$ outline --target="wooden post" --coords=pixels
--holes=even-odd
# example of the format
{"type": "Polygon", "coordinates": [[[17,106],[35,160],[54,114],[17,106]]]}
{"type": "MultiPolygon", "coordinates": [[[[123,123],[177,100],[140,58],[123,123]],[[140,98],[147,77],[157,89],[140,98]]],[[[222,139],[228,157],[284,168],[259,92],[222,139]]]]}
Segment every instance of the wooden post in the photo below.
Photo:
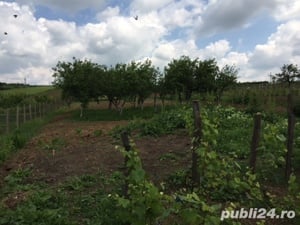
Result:
{"type": "Polygon", "coordinates": [[[34,120],[37,116],[37,104],[35,102],[34,109],[34,120]]]}
{"type": "Polygon", "coordinates": [[[26,121],[26,106],[24,103],[23,108],[23,123],[27,122],[26,121]]]}
{"type": "Polygon", "coordinates": [[[252,139],[250,153],[250,161],[249,166],[253,173],[255,173],[256,165],[257,152],[257,148],[259,147],[260,136],[261,130],[261,113],[256,113],[254,117],[254,125],[252,139]]]}
{"type": "Polygon", "coordinates": [[[17,106],[16,109],[16,127],[18,130],[19,126],[19,106],[17,106]]]}
{"type": "Polygon", "coordinates": [[[293,145],[294,139],[295,121],[295,117],[292,109],[293,103],[292,96],[290,92],[288,95],[288,109],[287,107],[288,115],[288,126],[287,149],[286,158],[285,175],[285,179],[288,181],[292,171],[292,159],[293,145]]]}
{"type": "Polygon", "coordinates": [[[196,152],[196,150],[200,145],[202,136],[201,119],[200,115],[199,102],[197,101],[193,101],[193,105],[194,123],[194,135],[193,133],[194,138],[192,150],[192,180],[195,185],[199,185],[200,183],[200,175],[198,169],[198,156],[196,152]]]}
{"type": "Polygon", "coordinates": [[[10,110],[8,108],[6,111],[6,133],[9,133],[10,129],[10,128],[9,117],[10,119],[9,114],[10,110]]]}
{"type": "Polygon", "coordinates": [[[29,119],[32,120],[32,107],[30,103],[29,106],[29,119]]]}
{"type": "Polygon", "coordinates": [[[42,110],[41,103],[39,103],[39,115],[41,119],[42,117],[42,110]]]}
{"type": "MultiPolygon", "coordinates": [[[[123,195],[126,197],[128,197],[128,181],[127,177],[129,176],[129,172],[130,172],[128,168],[127,167],[128,157],[126,156],[124,160],[124,166],[125,170],[124,172],[125,178],[125,182],[123,190],[123,195]]],[[[131,150],[131,147],[129,142],[128,133],[126,132],[122,132],[121,135],[121,139],[124,147],[127,152],[131,150]]]]}

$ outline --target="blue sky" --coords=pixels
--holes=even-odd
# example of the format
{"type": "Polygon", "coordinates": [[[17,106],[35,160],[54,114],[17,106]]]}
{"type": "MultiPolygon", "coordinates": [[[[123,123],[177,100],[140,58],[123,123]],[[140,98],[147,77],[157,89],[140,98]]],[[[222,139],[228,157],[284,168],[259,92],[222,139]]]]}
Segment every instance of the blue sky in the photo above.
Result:
{"type": "Polygon", "coordinates": [[[212,58],[217,60],[219,66],[234,65],[239,68],[239,81],[249,81],[268,80],[270,73],[278,73],[283,64],[291,63],[298,64],[300,60],[300,1],[296,0],[153,0],[115,0],[111,1],[101,0],[19,0],[15,1],[0,1],[0,78],[0,82],[21,82],[25,79],[32,84],[50,84],[52,80],[52,69],[59,60],[71,61],[72,57],[88,59],[101,64],[112,65],[119,62],[127,63],[133,60],[140,60],[151,59],[154,64],[162,69],[173,59],[185,55],[202,60],[212,58]],[[138,20],[133,19],[137,14],[138,20]],[[18,17],[14,18],[15,13],[18,17]]]}

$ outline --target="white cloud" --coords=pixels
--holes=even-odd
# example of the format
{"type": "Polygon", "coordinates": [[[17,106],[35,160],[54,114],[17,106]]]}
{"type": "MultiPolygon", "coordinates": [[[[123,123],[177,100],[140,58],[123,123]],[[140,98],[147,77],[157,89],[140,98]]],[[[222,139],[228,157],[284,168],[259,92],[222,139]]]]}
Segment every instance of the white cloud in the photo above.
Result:
{"type": "Polygon", "coordinates": [[[297,63],[295,57],[299,58],[300,44],[300,20],[293,20],[279,26],[276,33],[272,34],[269,38],[267,43],[262,45],[257,45],[250,60],[253,67],[260,68],[271,69],[278,64],[278,67],[286,63],[297,63]]]}
{"type": "Polygon", "coordinates": [[[197,47],[194,41],[194,40],[183,41],[178,39],[173,41],[167,42],[164,41],[157,45],[152,54],[151,60],[152,60],[154,64],[162,69],[173,59],[178,58],[183,55],[189,56],[191,58],[196,58],[200,57],[201,53],[199,49],[197,47]]]}
{"type": "Polygon", "coordinates": [[[139,13],[144,13],[157,10],[170,3],[174,1],[172,0],[150,0],[152,1],[146,0],[133,0],[130,6],[134,12],[139,13]]]}
{"type": "Polygon", "coordinates": [[[8,35],[1,35],[0,40],[1,45],[0,58],[0,67],[1,79],[10,80],[20,80],[24,76],[31,77],[28,81],[34,83],[38,82],[49,83],[48,77],[51,76],[50,68],[56,65],[57,61],[70,61],[73,56],[80,58],[86,58],[102,64],[110,65],[120,62],[128,62],[132,60],[138,60],[145,57],[150,56],[154,48],[161,40],[166,33],[166,29],[160,22],[156,13],[145,14],[142,19],[137,21],[131,17],[120,16],[117,8],[109,8],[102,13],[103,21],[96,23],[89,23],[85,25],[79,26],[72,22],[68,22],[61,20],[49,20],[44,18],[36,19],[29,7],[20,8],[17,3],[5,3],[6,7],[0,7],[0,15],[7,13],[5,20],[0,21],[0,27],[5,27],[8,35]],[[16,20],[11,14],[12,7],[22,11],[16,20]],[[43,75],[48,72],[48,76],[43,75]]]}
{"type": "MultiPolygon", "coordinates": [[[[153,52],[152,57],[153,62],[162,68],[170,62],[174,58],[178,58],[183,55],[188,56],[193,59],[198,58],[202,60],[215,58],[220,63],[224,58],[228,56],[231,48],[229,42],[226,40],[221,40],[210,44],[203,49],[199,49],[196,44],[192,39],[185,41],[178,39],[173,41],[161,43],[161,44],[157,46],[153,52]]],[[[231,62],[227,64],[232,64],[231,62]]]]}
{"type": "Polygon", "coordinates": [[[276,19],[280,21],[284,21],[292,19],[299,19],[300,17],[300,1],[298,0],[277,0],[278,4],[277,8],[274,11],[273,15],[276,19]]]}
{"type": "Polygon", "coordinates": [[[269,80],[269,75],[279,72],[282,65],[291,63],[298,64],[300,59],[300,20],[294,20],[280,25],[277,29],[277,31],[269,36],[268,41],[264,44],[257,44],[253,52],[243,53],[235,53],[231,52],[225,57],[220,62],[227,64],[232,61],[240,69],[239,76],[239,81],[248,81],[269,80]]]}
{"type": "Polygon", "coordinates": [[[227,40],[220,40],[214,43],[211,43],[207,46],[205,48],[203,52],[205,58],[213,58],[220,59],[224,57],[230,50],[231,49],[230,44],[227,40]]]}
{"type": "Polygon", "coordinates": [[[88,24],[85,26],[81,27],[81,38],[86,40],[87,46],[93,58],[100,58],[101,63],[113,64],[117,62],[126,62],[132,60],[136,60],[150,54],[154,46],[161,38],[165,33],[165,28],[157,23],[153,23],[154,20],[148,19],[152,15],[147,15],[143,20],[139,21],[129,17],[118,16],[109,18],[104,22],[97,24],[88,24]]]}
{"type": "Polygon", "coordinates": [[[174,1],[167,6],[169,7],[165,7],[157,11],[158,12],[158,16],[162,24],[170,29],[179,28],[189,27],[193,27],[195,22],[198,18],[202,12],[203,7],[204,7],[201,1],[193,0],[183,0],[179,1],[174,1]]]}
{"type": "Polygon", "coordinates": [[[240,1],[232,0],[211,0],[205,8],[201,18],[195,28],[195,31],[198,36],[203,35],[209,36],[217,33],[231,29],[237,28],[241,28],[249,25],[249,20],[259,13],[265,9],[269,9],[274,7],[274,0],[263,0],[265,1],[257,0],[238,0],[240,1]]]}
{"type": "Polygon", "coordinates": [[[96,18],[100,21],[107,19],[111,17],[114,17],[119,15],[120,11],[119,7],[118,6],[116,7],[108,7],[103,11],[102,11],[96,15],[96,18]]]}
{"type": "MultiPolygon", "coordinates": [[[[227,64],[237,66],[240,70],[239,75],[241,80],[267,80],[270,72],[277,72],[284,63],[300,63],[300,21],[296,19],[290,20],[286,15],[293,11],[290,6],[298,6],[297,1],[292,1],[291,5],[284,7],[283,0],[273,0],[259,1],[241,0],[244,5],[232,0],[217,0],[211,1],[205,7],[204,2],[197,0],[189,0],[165,1],[139,1],[141,12],[138,20],[133,19],[135,5],[138,1],[134,1],[130,6],[130,16],[123,13],[123,9],[117,6],[111,6],[99,11],[97,15],[97,21],[79,26],[74,22],[69,22],[62,20],[50,20],[45,18],[35,19],[33,8],[26,5],[20,5],[16,3],[5,3],[0,1],[0,57],[0,81],[12,81],[22,82],[25,76],[30,83],[50,84],[51,78],[51,69],[59,61],[71,61],[73,56],[80,58],[86,58],[101,64],[112,65],[118,62],[126,62],[148,58],[152,60],[154,65],[162,69],[174,58],[178,58],[183,55],[202,60],[215,57],[221,67],[227,64]],[[215,39],[206,46],[199,48],[197,44],[198,39],[191,34],[196,22],[202,20],[203,24],[198,28],[198,32],[209,33],[230,29],[248,24],[252,17],[266,8],[271,9],[274,17],[276,11],[283,10],[282,17],[277,19],[286,20],[278,27],[277,31],[270,35],[266,43],[257,44],[255,48],[246,52],[232,51],[237,48],[228,40],[224,38],[215,39]],[[19,14],[17,18],[12,17],[14,13],[19,14]],[[271,7],[270,2],[276,2],[271,7]],[[5,31],[9,35],[2,35],[5,31]],[[149,6],[148,11],[145,6],[149,6]]],[[[84,8],[84,4],[93,5],[97,1],[80,2],[74,1],[78,8],[84,8]]],[[[61,7],[65,4],[70,4],[70,1],[64,3],[45,1],[41,2],[47,4],[53,4],[61,7]]],[[[238,38],[240,44],[246,45],[242,38],[238,38]]],[[[296,18],[296,13],[291,13],[291,18],[296,18]]]]}

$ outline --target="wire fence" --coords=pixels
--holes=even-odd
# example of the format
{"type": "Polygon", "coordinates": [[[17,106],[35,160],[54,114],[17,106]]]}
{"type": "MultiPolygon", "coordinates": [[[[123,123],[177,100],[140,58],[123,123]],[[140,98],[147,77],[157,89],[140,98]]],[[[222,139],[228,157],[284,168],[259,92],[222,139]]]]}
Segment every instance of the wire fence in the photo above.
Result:
{"type": "Polygon", "coordinates": [[[46,115],[56,110],[63,105],[63,102],[59,101],[52,101],[54,102],[46,103],[38,103],[19,105],[13,108],[9,108],[5,109],[0,108],[0,134],[3,134],[8,133],[13,130],[18,128],[24,123],[38,118],[42,118],[46,115]]]}

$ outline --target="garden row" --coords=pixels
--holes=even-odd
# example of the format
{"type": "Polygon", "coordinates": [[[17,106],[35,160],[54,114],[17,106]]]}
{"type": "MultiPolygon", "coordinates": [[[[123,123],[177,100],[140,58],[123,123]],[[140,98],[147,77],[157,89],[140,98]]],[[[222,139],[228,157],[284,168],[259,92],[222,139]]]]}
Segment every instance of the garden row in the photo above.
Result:
{"type": "MultiPolygon", "coordinates": [[[[178,171],[160,184],[154,184],[148,179],[139,156],[139,150],[123,136],[124,148],[118,147],[119,151],[124,155],[124,169],[108,177],[101,174],[93,175],[87,175],[72,178],[54,189],[44,184],[27,184],[26,180],[30,175],[30,169],[17,170],[7,177],[3,193],[25,193],[24,201],[13,208],[2,207],[0,213],[0,224],[95,224],[128,224],[137,225],[172,224],[176,225],[187,224],[195,225],[210,224],[245,224],[242,220],[220,220],[222,210],[258,208],[275,209],[277,213],[283,210],[295,211],[297,218],[281,220],[281,224],[299,224],[300,203],[299,185],[295,175],[299,172],[300,158],[300,127],[298,122],[295,126],[295,136],[293,160],[293,172],[287,184],[284,178],[284,170],[286,150],[287,128],[288,124],[286,119],[280,117],[272,118],[262,113],[261,140],[257,149],[257,155],[256,174],[249,167],[250,148],[253,129],[253,119],[251,115],[229,108],[211,106],[201,107],[201,141],[191,149],[196,152],[197,162],[197,169],[200,179],[198,184],[193,180],[192,166],[183,171],[178,171]],[[273,191],[274,187],[280,187],[284,190],[279,194],[273,191]]],[[[119,140],[124,131],[131,134],[131,141],[142,135],[162,135],[176,132],[180,129],[184,129],[190,134],[191,142],[195,143],[195,125],[192,106],[181,106],[181,107],[164,111],[147,120],[141,119],[132,120],[127,126],[115,128],[111,134],[119,140]]],[[[269,217],[275,219],[276,214],[270,212],[269,217]]],[[[258,220],[256,224],[265,224],[263,220],[258,220]]],[[[185,153],[192,156],[192,150],[185,153]]]]}

